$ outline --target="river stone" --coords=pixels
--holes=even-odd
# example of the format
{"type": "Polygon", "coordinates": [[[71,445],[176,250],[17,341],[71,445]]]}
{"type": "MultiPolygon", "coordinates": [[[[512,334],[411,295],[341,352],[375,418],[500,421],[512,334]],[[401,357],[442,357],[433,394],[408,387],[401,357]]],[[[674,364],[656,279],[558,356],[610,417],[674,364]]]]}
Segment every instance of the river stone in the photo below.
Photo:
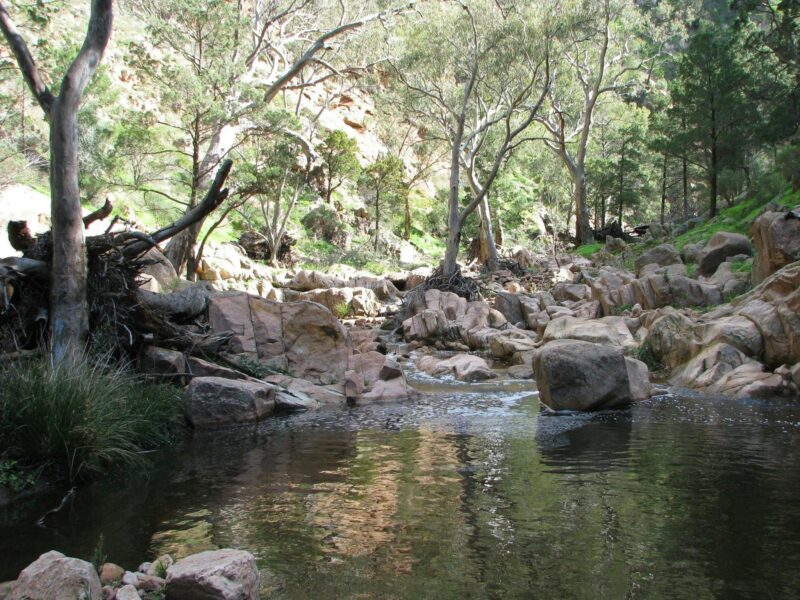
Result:
{"type": "Polygon", "coordinates": [[[259,574],[254,556],[249,552],[231,549],[225,549],[198,553],[180,560],[170,567],[167,572],[166,593],[166,600],[257,600],[259,596],[259,574]]]}
{"type": "Polygon", "coordinates": [[[636,259],[635,264],[635,269],[638,277],[645,265],[656,264],[660,266],[665,266],[682,263],[680,256],[676,248],[671,244],[662,244],[645,252],[636,259]]]}
{"type": "Polygon", "coordinates": [[[706,276],[710,276],[714,274],[721,263],[730,257],[742,254],[752,255],[752,246],[749,240],[746,236],[739,234],[727,232],[716,232],[711,238],[704,248],[700,251],[697,258],[698,262],[698,274],[706,276]]]}
{"type": "Polygon", "coordinates": [[[194,378],[184,392],[184,406],[188,423],[195,429],[208,429],[232,424],[256,421],[268,416],[274,411],[276,400],[276,387],[260,382],[252,382],[211,377],[194,378]]]}
{"type": "MultiPolygon", "coordinates": [[[[627,406],[634,399],[625,356],[620,348],[576,340],[557,340],[547,344],[534,354],[533,367],[541,401],[552,410],[589,411],[627,406]]],[[[630,367],[638,377],[638,365],[630,367]]],[[[639,390],[637,381],[637,396],[643,396],[639,390]]]]}
{"type": "Polygon", "coordinates": [[[92,564],[83,560],[67,557],[58,551],[50,551],[42,555],[21,572],[7,600],[101,600],[102,596],[100,578],[92,564]]]}
{"type": "Polygon", "coordinates": [[[113,563],[104,563],[101,567],[99,575],[102,585],[117,581],[121,581],[125,571],[122,567],[113,563]]]}
{"type": "Polygon", "coordinates": [[[116,600],[141,600],[136,588],[132,585],[126,585],[116,591],[116,600]]]}

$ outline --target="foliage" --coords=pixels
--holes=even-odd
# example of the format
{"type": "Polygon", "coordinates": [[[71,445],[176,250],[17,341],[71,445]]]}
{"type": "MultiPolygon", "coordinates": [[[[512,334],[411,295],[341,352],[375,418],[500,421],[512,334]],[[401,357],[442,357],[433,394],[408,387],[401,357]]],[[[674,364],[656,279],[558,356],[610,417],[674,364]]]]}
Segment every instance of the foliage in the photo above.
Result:
{"type": "Polygon", "coordinates": [[[35,482],[35,476],[31,473],[21,468],[16,460],[1,459],[0,462],[0,488],[5,488],[14,493],[18,493],[32,486],[35,482]]]}
{"type": "Polygon", "coordinates": [[[360,171],[360,167],[356,155],[358,147],[357,142],[343,131],[331,130],[326,135],[316,149],[322,161],[321,169],[324,175],[324,182],[320,191],[328,203],[332,203],[332,194],[347,181],[356,179],[360,171]]]}
{"type": "Polygon", "coordinates": [[[141,464],[143,460],[141,452],[171,441],[179,429],[181,409],[179,390],[170,386],[151,383],[118,366],[80,362],[55,366],[47,359],[37,359],[19,363],[10,363],[2,368],[3,385],[0,389],[0,444],[12,457],[48,468],[71,481],[106,472],[115,467],[141,464]]]}
{"type": "Polygon", "coordinates": [[[372,214],[374,222],[374,234],[373,249],[376,253],[379,247],[380,233],[380,227],[386,216],[386,209],[398,208],[405,200],[409,190],[405,180],[404,162],[398,157],[391,154],[386,154],[364,169],[359,180],[359,186],[367,200],[368,205],[372,208],[372,214]]]}

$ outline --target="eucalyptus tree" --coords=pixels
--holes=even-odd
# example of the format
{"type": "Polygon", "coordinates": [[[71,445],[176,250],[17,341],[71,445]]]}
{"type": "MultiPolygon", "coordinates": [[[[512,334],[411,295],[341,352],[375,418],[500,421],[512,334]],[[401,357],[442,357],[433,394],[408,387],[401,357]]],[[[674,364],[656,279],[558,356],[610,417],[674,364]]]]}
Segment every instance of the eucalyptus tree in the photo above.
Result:
{"type": "MultiPolygon", "coordinates": [[[[171,90],[184,89],[175,99],[173,114],[181,115],[183,104],[189,109],[177,126],[190,134],[192,160],[191,177],[193,190],[204,188],[217,166],[258,124],[253,122],[252,115],[275,102],[284,106],[289,102],[285,93],[299,91],[360,72],[372,64],[372,59],[345,54],[344,48],[375,25],[386,24],[391,17],[406,11],[410,3],[399,5],[391,2],[381,10],[370,0],[236,0],[129,0],[128,6],[145,24],[154,49],[145,57],[152,66],[163,70],[161,91],[168,97],[171,90]]],[[[202,222],[174,237],[165,251],[178,270],[199,258],[191,251],[202,226],[202,222]]],[[[186,270],[191,276],[193,264],[186,270]]]]}
{"type": "Polygon", "coordinates": [[[496,265],[497,255],[493,239],[488,194],[504,163],[514,150],[530,138],[529,129],[542,105],[550,80],[549,60],[551,28],[543,6],[530,4],[509,7],[487,0],[448,0],[438,4],[404,31],[402,58],[394,64],[394,71],[404,89],[404,107],[409,119],[426,126],[426,138],[444,143],[449,149],[448,235],[443,270],[445,277],[455,273],[462,231],[466,220],[476,209],[480,210],[489,253],[487,265],[490,269],[496,265]],[[471,194],[466,203],[462,205],[462,177],[466,178],[471,194]]]}
{"type": "Polygon", "coordinates": [[[316,147],[321,162],[320,167],[323,181],[322,190],[327,204],[332,204],[332,194],[347,181],[356,179],[360,171],[360,166],[357,157],[358,143],[345,132],[337,130],[330,130],[316,147]]]}
{"type": "Polygon", "coordinates": [[[642,69],[648,61],[639,51],[637,35],[641,28],[642,16],[631,0],[575,0],[564,2],[561,7],[562,26],[558,51],[559,63],[555,68],[553,81],[548,93],[548,111],[536,119],[547,131],[545,143],[561,160],[571,177],[573,189],[573,207],[576,218],[576,237],[579,244],[589,243],[594,238],[589,218],[586,188],[586,162],[596,109],[603,96],[631,89],[642,69]]]}
{"type": "Polygon", "coordinates": [[[408,185],[405,179],[405,170],[403,160],[393,154],[387,154],[380,157],[373,163],[364,169],[359,180],[360,186],[365,194],[370,197],[373,210],[374,228],[373,250],[377,252],[379,248],[380,234],[380,226],[384,216],[382,212],[387,206],[396,207],[402,203],[408,194],[408,185]]]}
{"type": "Polygon", "coordinates": [[[79,183],[78,160],[78,112],[84,93],[99,65],[111,35],[113,19],[113,0],[92,0],[89,21],[83,45],[64,75],[57,94],[48,87],[24,39],[17,30],[4,4],[0,0],[0,28],[15,57],[25,80],[49,125],[50,141],[50,184],[53,249],[50,308],[51,345],[54,361],[59,363],[81,351],[88,332],[87,285],[87,262],[79,183]]]}

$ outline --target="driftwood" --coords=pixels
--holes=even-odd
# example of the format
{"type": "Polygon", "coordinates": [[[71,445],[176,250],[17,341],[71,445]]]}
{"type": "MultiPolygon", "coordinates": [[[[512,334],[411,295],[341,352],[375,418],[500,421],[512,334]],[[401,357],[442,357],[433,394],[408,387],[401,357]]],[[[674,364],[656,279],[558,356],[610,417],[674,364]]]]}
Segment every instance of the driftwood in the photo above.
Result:
{"type": "Polygon", "coordinates": [[[111,213],[113,209],[113,206],[109,199],[106,199],[104,205],[100,208],[85,216],[83,219],[84,228],[88,228],[94,222],[106,219],[111,213]]]}
{"type": "MultiPolygon", "coordinates": [[[[151,343],[207,357],[213,356],[225,349],[231,335],[213,335],[201,324],[191,322],[206,310],[207,294],[198,288],[183,293],[160,296],[139,289],[146,280],[142,271],[154,261],[145,256],[152,247],[198,222],[221,204],[228,197],[228,190],[223,188],[233,163],[229,160],[223,164],[203,201],[173,224],[149,234],[133,231],[114,232],[86,238],[87,272],[87,292],[89,323],[89,347],[91,351],[111,352],[121,356],[133,357],[143,343],[151,343]]],[[[49,300],[52,281],[58,274],[52,272],[53,244],[51,231],[36,237],[33,244],[23,250],[24,257],[0,260],[0,355],[38,349],[48,344],[49,300]]],[[[102,208],[88,215],[84,221],[87,225],[108,217],[112,208],[108,200],[102,208]]]]}

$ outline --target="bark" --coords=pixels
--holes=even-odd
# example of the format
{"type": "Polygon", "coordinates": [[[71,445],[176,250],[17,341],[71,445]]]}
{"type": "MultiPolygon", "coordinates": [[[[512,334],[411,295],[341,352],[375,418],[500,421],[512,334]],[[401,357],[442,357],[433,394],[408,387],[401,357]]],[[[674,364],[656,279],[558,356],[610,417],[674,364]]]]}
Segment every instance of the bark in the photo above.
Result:
{"type": "Polygon", "coordinates": [[[667,155],[665,152],[663,155],[662,169],[661,184],[661,199],[660,222],[661,225],[664,225],[665,219],[666,194],[667,184],[666,185],[667,178],[667,155]]]}
{"type": "Polygon", "coordinates": [[[588,207],[586,200],[586,184],[584,167],[582,165],[576,166],[576,170],[573,176],[574,191],[573,198],[576,215],[576,238],[579,245],[590,243],[593,241],[593,234],[590,222],[588,207]]]}
{"type": "Polygon", "coordinates": [[[499,260],[494,236],[494,232],[490,208],[485,194],[479,206],[480,231],[481,257],[488,271],[491,272],[496,271],[499,260]]]}
{"type": "Polygon", "coordinates": [[[6,11],[4,5],[0,2],[0,28],[12,49],[25,79],[45,113],[50,126],[50,181],[53,248],[52,278],[50,308],[51,347],[54,361],[58,364],[82,351],[88,329],[88,315],[86,295],[86,253],[78,177],[78,133],[77,114],[84,92],[99,64],[111,35],[113,19],[113,0],[92,0],[90,17],[85,39],[81,49],[64,76],[59,95],[55,98],[47,88],[25,43],[17,32],[6,11]]]}
{"type": "Polygon", "coordinates": [[[106,219],[111,213],[113,209],[113,206],[110,200],[106,199],[104,205],[83,218],[83,224],[85,229],[88,229],[92,223],[106,219]]]}
{"type": "Polygon", "coordinates": [[[380,190],[378,189],[375,196],[375,228],[374,251],[377,252],[378,251],[379,239],[380,213],[380,190]]]}

